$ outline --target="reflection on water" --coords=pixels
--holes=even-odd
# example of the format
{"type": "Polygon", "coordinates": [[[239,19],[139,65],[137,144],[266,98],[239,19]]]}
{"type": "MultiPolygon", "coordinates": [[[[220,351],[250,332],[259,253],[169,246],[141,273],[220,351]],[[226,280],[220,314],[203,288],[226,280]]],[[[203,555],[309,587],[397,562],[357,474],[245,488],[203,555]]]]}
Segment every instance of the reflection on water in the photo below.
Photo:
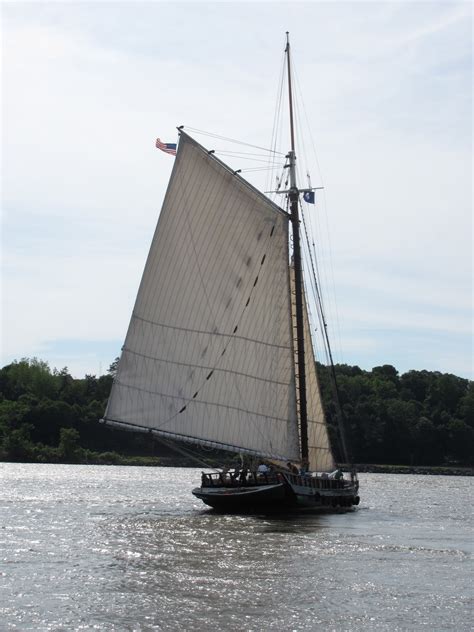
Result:
{"type": "Polygon", "coordinates": [[[361,504],[355,512],[331,515],[271,516],[225,516],[204,508],[189,492],[200,476],[197,470],[182,469],[0,464],[1,560],[0,584],[2,595],[0,614],[7,629],[36,630],[90,629],[109,630],[412,630],[427,629],[463,631],[469,629],[471,536],[468,497],[473,485],[471,479],[427,476],[361,475],[361,504]]]}

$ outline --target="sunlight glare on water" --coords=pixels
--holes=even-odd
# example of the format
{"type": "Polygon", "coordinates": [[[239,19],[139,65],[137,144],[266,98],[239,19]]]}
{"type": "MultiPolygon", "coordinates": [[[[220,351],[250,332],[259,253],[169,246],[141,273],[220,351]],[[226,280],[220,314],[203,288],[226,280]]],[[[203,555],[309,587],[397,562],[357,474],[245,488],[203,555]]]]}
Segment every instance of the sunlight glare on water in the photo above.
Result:
{"type": "Polygon", "coordinates": [[[262,516],[225,516],[208,511],[189,492],[199,482],[200,472],[194,469],[56,465],[0,464],[0,561],[0,630],[217,630],[365,630],[472,630],[472,599],[472,538],[469,498],[472,494],[472,478],[369,474],[361,476],[361,506],[349,514],[270,518],[262,516]]]}

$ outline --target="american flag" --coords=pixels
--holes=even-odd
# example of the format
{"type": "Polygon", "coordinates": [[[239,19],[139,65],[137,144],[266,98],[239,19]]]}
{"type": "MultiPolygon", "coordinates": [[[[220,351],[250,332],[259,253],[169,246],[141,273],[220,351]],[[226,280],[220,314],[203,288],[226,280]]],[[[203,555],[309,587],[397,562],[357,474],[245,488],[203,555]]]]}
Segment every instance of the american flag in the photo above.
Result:
{"type": "Polygon", "coordinates": [[[155,144],[157,148],[164,152],[175,156],[176,154],[176,150],[177,146],[176,143],[165,143],[160,140],[158,137],[155,144]]]}

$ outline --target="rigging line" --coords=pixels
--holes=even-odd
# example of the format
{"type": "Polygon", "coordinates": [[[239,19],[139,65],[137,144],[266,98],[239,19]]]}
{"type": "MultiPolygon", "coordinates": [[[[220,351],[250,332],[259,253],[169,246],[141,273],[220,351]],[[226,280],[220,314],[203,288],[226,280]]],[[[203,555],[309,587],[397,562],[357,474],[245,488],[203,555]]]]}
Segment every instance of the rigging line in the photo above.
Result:
{"type": "Polygon", "coordinates": [[[212,133],[201,130],[187,126],[183,126],[184,129],[207,136],[230,142],[233,142],[240,145],[254,148],[271,153],[276,153],[281,155],[285,155],[283,153],[277,152],[271,149],[255,145],[227,137],[212,133]]]}
{"type": "MultiPolygon", "coordinates": [[[[310,265],[312,274],[310,276],[311,283],[317,310],[318,318],[323,336],[323,344],[324,342],[324,332],[327,327],[324,315],[324,310],[319,290],[319,279],[316,271],[317,269],[317,259],[315,266],[309,245],[309,240],[306,222],[304,214],[302,213],[306,245],[308,249],[310,265]]],[[[327,358],[329,361],[329,357],[326,351],[327,358]]]]}
{"type": "MultiPolygon", "coordinates": [[[[335,328],[337,336],[339,351],[339,359],[341,360],[342,347],[341,340],[341,331],[337,296],[334,269],[334,264],[329,227],[329,219],[327,211],[326,198],[326,192],[322,191],[323,205],[325,217],[325,222],[324,222],[327,239],[327,248],[329,263],[329,275],[325,271],[326,278],[329,276],[331,292],[329,294],[329,305],[331,309],[331,302],[332,304],[332,312],[335,317],[335,328]]],[[[313,250],[315,247],[314,242],[313,244],[313,250]]]]}
{"type": "Polygon", "coordinates": [[[324,325],[323,336],[323,340],[325,344],[329,358],[329,369],[332,377],[331,384],[332,386],[336,409],[336,415],[338,424],[339,434],[343,456],[347,463],[353,464],[352,454],[349,453],[345,436],[345,417],[342,407],[337,378],[335,370],[327,328],[322,304],[320,300],[320,296],[317,285],[316,287],[318,300],[317,306],[319,307],[324,325]]]}
{"type": "MultiPolygon", "coordinates": [[[[285,87],[287,79],[286,68],[286,48],[281,52],[280,75],[277,93],[276,106],[273,121],[271,147],[276,150],[281,148],[280,146],[282,142],[283,134],[283,104],[287,102],[284,98],[285,94],[285,87]]],[[[266,182],[266,189],[271,188],[270,184],[276,174],[273,172],[268,175],[266,182]]],[[[285,168],[283,165],[281,172],[280,182],[282,181],[285,168]]],[[[276,193],[271,196],[276,199],[276,193]]],[[[287,155],[287,151],[285,150],[284,154],[287,155]]]]}
{"type": "MultiPolygon", "coordinates": [[[[308,225],[306,221],[306,213],[304,213],[302,208],[302,213],[303,221],[305,232],[307,249],[308,257],[310,260],[313,271],[314,276],[316,280],[318,287],[321,288],[321,277],[319,269],[318,259],[315,247],[314,238],[312,241],[313,251],[311,252],[310,238],[308,229],[308,225]]],[[[324,310],[324,302],[322,294],[320,288],[319,290],[321,302],[324,310]]]]}
{"type": "Polygon", "coordinates": [[[275,196],[276,198],[276,194],[284,195],[282,194],[284,193],[279,191],[283,183],[283,178],[285,170],[284,166],[281,170],[281,175],[275,174],[274,180],[275,182],[275,190],[273,190],[273,184],[269,184],[272,189],[271,191],[266,192],[266,195],[271,196],[275,196]]]}
{"type": "Polygon", "coordinates": [[[223,155],[227,155],[239,157],[244,156],[255,156],[264,158],[267,160],[271,158],[277,159],[277,157],[268,156],[267,154],[251,152],[240,152],[223,149],[215,148],[213,152],[223,155]]]}
{"type": "MultiPolygon", "coordinates": [[[[305,214],[306,218],[308,221],[306,225],[307,235],[307,240],[308,256],[312,256],[315,264],[316,273],[316,277],[319,289],[321,303],[325,312],[326,312],[326,305],[325,296],[323,292],[323,287],[321,271],[319,263],[319,258],[316,249],[316,244],[315,246],[316,239],[310,213],[305,214]]],[[[317,235],[321,234],[319,219],[317,216],[316,220],[318,224],[318,229],[317,235]]],[[[323,276],[327,284],[327,276],[323,267],[323,276]]],[[[321,239],[317,242],[321,245],[321,239]]],[[[321,248],[321,253],[323,256],[323,252],[321,248]]]]}
{"type": "Polygon", "coordinates": [[[266,159],[261,159],[248,156],[241,156],[229,154],[224,153],[226,152],[221,152],[216,150],[215,154],[221,155],[225,155],[232,158],[239,158],[239,160],[251,160],[255,162],[264,163],[270,165],[274,167],[276,166],[280,167],[284,164],[280,161],[276,162],[270,162],[266,159]]]}
{"type": "MultiPolygon", "coordinates": [[[[281,56],[280,75],[278,83],[276,104],[274,113],[272,131],[270,147],[276,152],[276,150],[278,139],[278,126],[281,119],[281,113],[283,98],[283,89],[285,74],[285,52],[283,51],[281,56]]],[[[266,189],[271,188],[267,185],[271,182],[272,176],[270,173],[266,181],[266,189]]]]}
{"type": "Polygon", "coordinates": [[[307,214],[302,212],[305,234],[305,257],[311,267],[312,272],[309,276],[310,286],[312,296],[319,322],[321,342],[323,343],[323,353],[319,354],[318,350],[319,357],[326,357],[326,364],[329,364],[329,357],[324,338],[324,333],[326,324],[324,303],[321,291],[321,284],[319,267],[317,254],[313,244],[313,251],[311,251],[310,230],[311,225],[307,221],[307,214]],[[318,307],[320,302],[322,310],[318,307]]]}
{"type": "MultiPolygon", "coordinates": [[[[296,91],[299,98],[296,103],[298,114],[302,120],[300,104],[301,104],[305,113],[306,111],[302,92],[298,78],[295,70],[295,76],[297,89],[296,91]]],[[[299,140],[302,146],[305,163],[309,165],[309,162],[306,150],[305,135],[300,135],[299,140]]],[[[314,247],[314,240],[312,222],[309,222],[309,227],[308,231],[311,236],[313,243],[313,249],[314,247]]],[[[321,299],[324,307],[324,297],[322,291],[322,286],[319,278],[319,283],[321,299]]],[[[319,233],[323,233],[320,227],[319,214],[316,214],[316,222],[318,223],[319,233]]],[[[306,126],[311,137],[311,130],[308,119],[306,116],[306,126]]],[[[327,281],[327,276],[323,268],[323,273],[326,280],[326,284],[329,288],[329,284],[327,281]]],[[[319,276],[319,269],[318,274],[319,276]]]]}
{"type": "MultiPolygon", "coordinates": [[[[320,288],[322,288],[321,278],[321,274],[319,265],[319,261],[316,250],[315,239],[313,235],[312,237],[311,244],[308,243],[308,249],[311,254],[311,247],[316,266],[317,276],[318,283],[320,288]]],[[[324,310],[325,308],[325,298],[321,291],[321,300],[324,310]]],[[[325,278],[327,278],[326,276],[325,274],[325,278]]]]}
{"type": "Polygon", "coordinates": [[[275,168],[271,166],[269,167],[256,167],[250,168],[252,167],[240,169],[241,173],[255,172],[260,171],[273,171],[274,169],[275,168]]]}
{"type": "Polygon", "coordinates": [[[271,139],[271,147],[275,150],[277,142],[278,134],[278,125],[281,119],[281,111],[283,99],[283,92],[285,77],[286,77],[285,70],[286,52],[282,50],[280,70],[280,74],[277,91],[276,107],[275,107],[271,139]]]}
{"type": "Polygon", "coordinates": [[[321,317],[317,305],[316,292],[313,279],[311,279],[310,292],[311,290],[311,297],[310,308],[311,316],[313,316],[314,311],[311,306],[314,305],[316,310],[316,319],[310,320],[313,324],[315,333],[313,342],[316,350],[316,358],[327,365],[329,364],[329,359],[323,337],[323,326],[321,322],[321,317]]]}
{"type": "Polygon", "coordinates": [[[207,155],[217,162],[229,173],[235,176],[240,182],[243,185],[255,194],[263,198],[264,198],[274,206],[274,210],[279,214],[286,215],[283,210],[270,200],[265,195],[261,193],[261,189],[258,188],[253,185],[247,180],[238,176],[239,172],[234,170],[225,163],[215,156],[205,148],[195,139],[187,134],[187,136],[190,142],[194,143],[195,146],[200,147],[201,150],[205,151],[207,155]]]}
{"type": "Polygon", "coordinates": [[[286,462],[294,457],[287,454],[285,455],[276,453],[272,451],[260,451],[249,448],[244,448],[232,444],[207,439],[199,442],[193,437],[170,431],[165,431],[158,429],[145,427],[140,425],[135,425],[128,422],[115,420],[111,418],[103,419],[106,424],[124,427],[128,430],[132,427],[134,431],[153,434],[158,434],[160,437],[164,435],[178,441],[199,445],[203,448],[207,447],[211,449],[217,449],[240,454],[238,453],[248,454],[259,458],[263,457],[279,461],[286,462]]]}
{"type": "Polygon", "coordinates": [[[314,251],[314,257],[311,252],[308,232],[307,227],[306,219],[303,215],[303,221],[305,236],[306,255],[311,267],[311,276],[310,274],[311,288],[314,302],[317,308],[318,318],[320,326],[322,332],[326,324],[324,317],[324,306],[320,292],[321,284],[319,274],[317,257],[314,251]],[[323,309],[322,314],[318,308],[318,303],[320,303],[323,309]]]}
{"type": "MultiPolygon", "coordinates": [[[[339,359],[342,360],[342,355],[341,332],[338,305],[334,277],[334,269],[332,253],[332,246],[329,228],[329,218],[327,210],[326,197],[325,188],[322,192],[323,203],[323,207],[325,218],[325,224],[328,243],[329,259],[332,292],[333,296],[337,335],[339,347],[339,359]]],[[[309,122],[309,118],[305,106],[303,99],[302,101],[303,111],[309,133],[313,154],[319,173],[321,183],[324,187],[324,182],[321,169],[316,151],[315,141],[311,129],[309,122]]],[[[301,94],[301,89],[299,79],[295,72],[296,83],[301,94]]]]}
{"type": "MultiPolygon", "coordinates": [[[[306,238],[307,249],[304,257],[309,259],[313,270],[313,274],[316,278],[319,288],[320,286],[318,263],[316,255],[314,251],[314,257],[316,264],[311,259],[311,252],[309,244],[310,240],[310,233],[312,235],[312,224],[306,222],[306,213],[300,201],[301,215],[303,219],[306,238]],[[316,268],[316,272],[314,272],[315,266],[316,268]]],[[[300,181],[304,180],[301,170],[305,163],[307,165],[309,161],[308,160],[305,139],[305,135],[297,127],[297,132],[298,142],[300,146],[304,164],[298,165],[298,176],[300,181]]],[[[296,92],[299,98],[295,99],[295,108],[298,118],[302,118],[300,114],[300,100],[302,101],[301,91],[300,90],[296,92]]],[[[315,303],[316,301],[316,293],[315,289],[312,285],[310,288],[312,292],[315,303]]],[[[322,295],[320,295],[321,302],[323,303],[322,295]]],[[[321,329],[323,325],[320,321],[321,329]]]]}
{"type": "Polygon", "coordinates": [[[211,465],[202,458],[197,456],[190,450],[188,450],[181,446],[177,446],[175,442],[169,441],[162,436],[163,435],[158,435],[160,439],[154,439],[159,442],[163,443],[164,445],[180,454],[190,458],[208,469],[211,469],[218,473],[219,469],[212,465],[211,465]]]}
{"type": "MultiPolygon", "coordinates": [[[[313,152],[315,160],[318,170],[320,179],[322,184],[324,185],[322,173],[316,152],[314,139],[309,121],[309,119],[305,105],[304,101],[301,97],[302,107],[303,111],[305,120],[306,120],[306,124],[312,144],[313,152]]],[[[295,82],[297,86],[297,91],[301,96],[302,94],[301,86],[298,75],[295,69],[295,82]]]]}

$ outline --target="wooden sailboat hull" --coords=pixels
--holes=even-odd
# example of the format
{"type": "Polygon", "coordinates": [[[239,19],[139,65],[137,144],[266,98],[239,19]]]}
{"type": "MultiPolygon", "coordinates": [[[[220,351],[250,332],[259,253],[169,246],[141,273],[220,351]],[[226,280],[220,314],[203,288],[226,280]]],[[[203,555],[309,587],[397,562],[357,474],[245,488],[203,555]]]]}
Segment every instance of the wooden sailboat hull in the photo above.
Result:
{"type": "Polygon", "coordinates": [[[297,484],[285,479],[282,483],[261,485],[249,487],[205,487],[195,488],[192,493],[207,505],[219,511],[230,513],[246,512],[269,513],[275,513],[301,510],[315,512],[342,512],[352,510],[354,506],[359,504],[359,499],[356,487],[350,486],[340,489],[316,489],[297,484]]]}
{"type": "Polygon", "coordinates": [[[230,488],[226,487],[218,488],[196,488],[192,491],[193,495],[200,499],[207,505],[213,508],[221,511],[232,512],[261,510],[269,510],[286,506],[290,499],[286,485],[282,482],[274,485],[266,485],[250,487],[242,487],[230,488]]]}

